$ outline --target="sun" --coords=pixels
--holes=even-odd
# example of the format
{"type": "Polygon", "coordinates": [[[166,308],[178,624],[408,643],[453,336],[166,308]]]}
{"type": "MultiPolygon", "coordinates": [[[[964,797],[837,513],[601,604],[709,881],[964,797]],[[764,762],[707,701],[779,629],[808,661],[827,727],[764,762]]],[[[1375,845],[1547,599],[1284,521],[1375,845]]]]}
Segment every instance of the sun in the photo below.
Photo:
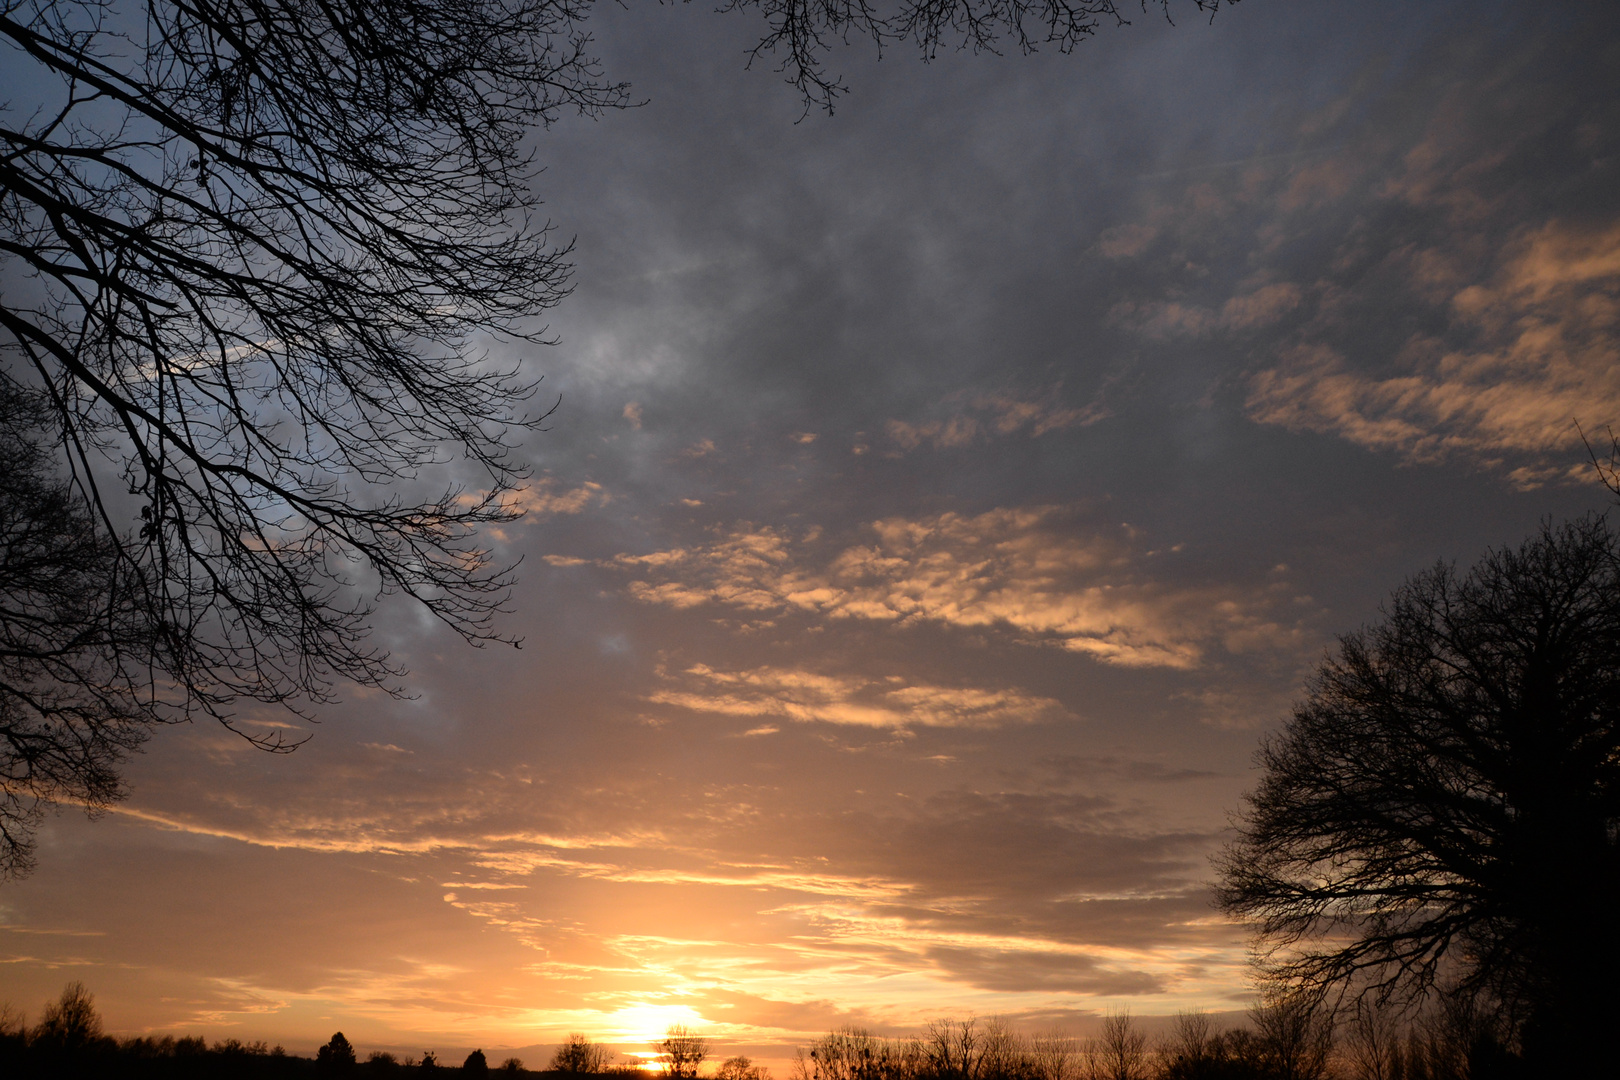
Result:
{"type": "Polygon", "coordinates": [[[672,1025],[684,1025],[695,1030],[707,1025],[706,1021],[696,1010],[686,1005],[643,1003],[628,1005],[603,1017],[600,1026],[602,1037],[607,1040],[624,1043],[652,1043],[662,1038],[672,1025]]]}

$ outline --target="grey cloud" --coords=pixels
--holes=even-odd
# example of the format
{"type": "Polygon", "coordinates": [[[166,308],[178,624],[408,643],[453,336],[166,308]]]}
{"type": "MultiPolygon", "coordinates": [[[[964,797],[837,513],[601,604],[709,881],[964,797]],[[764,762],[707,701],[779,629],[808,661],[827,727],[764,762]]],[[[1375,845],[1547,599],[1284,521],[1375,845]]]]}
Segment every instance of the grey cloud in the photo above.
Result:
{"type": "Polygon", "coordinates": [[[1498,471],[1520,486],[1584,477],[1584,452],[1573,420],[1598,428],[1620,416],[1618,219],[1598,194],[1616,184],[1613,99],[1585,92],[1582,82],[1524,78],[1539,63],[1598,76],[1612,12],[1521,17],[1509,42],[1431,42],[1356,109],[1330,111],[1297,137],[1320,148],[1319,156],[1294,162],[1262,160],[1227,173],[1200,175],[1147,197],[1141,222],[1104,233],[1104,253],[1161,279],[1158,297],[1126,294],[1112,308],[1114,323],[1153,340],[1216,339],[1247,367],[1245,412],[1260,423],[1326,433],[1419,463],[1455,459],[1498,471]],[[1428,73],[1444,62],[1468,72],[1435,94],[1428,73]],[[1245,260],[1240,273],[1211,272],[1236,257],[1245,260]]]}
{"type": "Polygon", "coordinates": [[[816,552],[819,528],[798,539],[789,530],[743,524],[704,544],[637,555],[622,554],[606,565],[636,573],[627,590],[636,600],[685,610],[711,604],[725,605],[756,619],[795,613],[900,624],[936,621],[957,628],[1005,631],[1125,667],[1198,667],[1211,645],[1235,652],[1293,648],[1299,630],[1274,616],[1275,596],[1287,584],[1276,580],[1243,591],[1224,585],[1175,587],[1160,581],[1151,559],[1168,553],[1141,549],[1128,528],[1112,531],[1073,528],[1073,512],[1062,506],[996,508],[971,517],[951,513],[920,519],[892,518],[870,523],[860,541],[835,552],[816,552]]]}
{"type": "Polygon", "coordinates": [[[926,959],[940,966],[950,977],[984,989],[1004,991],[1058,991],[1110,997],[1133,996],[1162,990],[1167,982],[1165,976],[1136,971],[1116,971],[1103,968],[1094,960],[1081,956],[1015,950],[995,951],[983,949],[933,948],[925,952],[926,959]]]}

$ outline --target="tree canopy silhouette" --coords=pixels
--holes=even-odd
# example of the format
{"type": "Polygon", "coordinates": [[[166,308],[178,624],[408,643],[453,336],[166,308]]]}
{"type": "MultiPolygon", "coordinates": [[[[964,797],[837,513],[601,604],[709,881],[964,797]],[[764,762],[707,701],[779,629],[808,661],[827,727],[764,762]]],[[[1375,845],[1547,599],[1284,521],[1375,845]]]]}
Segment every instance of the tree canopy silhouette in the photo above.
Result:
{"type": "Polygon", "coordinates": [[[356,1069],[357,1055],[352,1045],[341,1032],[336,1032],[327,1043],[318,1048],[316,1060],[317,1070],[322,1076],[335,1076],[351,1074],[356,1069]]]}
{"type": "Polygon", "coordinates": [[[1336,655],[1324,661],[1286,727],[1261,746],[1262,776],[1221,864],[1220,900],[1227,911],[1255,923],[1261,966],[1274,984],[1316,997],[1414,1001],[1436,991],[1490,1003],[1522,1040],[1525,1056],[1552,1076],[1589,1058],[1620,1004],[1614,977],[1620,953],[1612,900],[1620,891],[1620,541],[1605,518],[1591,517],[1542,532],[1516,549],[1493,551],[1464,574],[1445,563],[1413,578],[1395,593],[1379,623],[1342,638],[1336,655]]]}

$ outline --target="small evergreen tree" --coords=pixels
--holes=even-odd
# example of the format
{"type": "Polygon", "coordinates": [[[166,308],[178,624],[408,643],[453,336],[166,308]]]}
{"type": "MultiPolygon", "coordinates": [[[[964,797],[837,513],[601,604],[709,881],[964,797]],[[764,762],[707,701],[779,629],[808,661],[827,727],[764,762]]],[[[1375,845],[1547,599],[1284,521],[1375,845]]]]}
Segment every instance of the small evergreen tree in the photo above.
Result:
{"type": "Polygon", "coordinates": [[[351,1072],[356,1064],[356,1054],[352,1046],[341,1032],[336,1032],[327,1044],[319,1048],[316,1059],[317,1069],[322,1075],[338,1075],[351,1072]]]}

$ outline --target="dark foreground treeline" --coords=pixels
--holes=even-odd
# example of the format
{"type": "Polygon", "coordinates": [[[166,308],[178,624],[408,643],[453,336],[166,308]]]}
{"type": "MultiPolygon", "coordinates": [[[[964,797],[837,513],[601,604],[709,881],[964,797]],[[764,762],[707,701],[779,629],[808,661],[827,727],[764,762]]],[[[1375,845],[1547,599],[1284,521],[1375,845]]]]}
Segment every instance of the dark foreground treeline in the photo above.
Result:
{"type": "Polygon", "coordinates": [[[464,1077],[539,1077],[547,1074],[525,1069],[522,1061],[512,1057],[493,1067],[479,1049],[458,1063],[441,1063],[431,1051],[403,1060],[388,1052],[374,1052],[362,1061],[342,1033],[335,1034],[314,1058],[300,1057],[261,1042],[243,1043],[235,1038],[210,1044],[200,1037],[113,1037],[105,1035],[91,995],[81,983],[72,983],[56,1002],[47,1004],[38,1023],[29,1025],[7,1005],[0,1013],[0,1080],[270,1080],[324,1080],[331,1077],[460,1080],[464,1077]]]}
{"type": "MultiPolygon", "coordinates": [[[[888,1040],[855,1028],[834,1032],[796,1055],[792,1080],[1530,1080],[1488,1016],[1462,1006],[1404,1019],[1387,1010],[1367,1008],[1336,1020],[1298,1007],[1277,1006],[1253,1009],[1244,1025],[1222,1028],[1207,1014],[1183,1014],[1155,1038],[1127,1013],[1109,1016],[1096,1037],[1079,1039],[1058,1033],[1030,1035],[1018,1032],[1002,1021],[944,1020],[929,1024],[921,1036],[888,1040]]],[[[1592,1073],[1592,1079],[1614,1080],[1620,1071],[1592,1073]]],[[[1587,1080],[1583,1076],[1541,1080],[1587,1080]]]]}
{"type": "MultiPolygon", "coordinates": [[[[853,1027],[833,1032],[796,1052],[790,1080],[1530,1080],[1489,1015],[1460,1006],[1415,1017],[1400,1017],[1386,1010],[1362,1009],[1337,1019],[1285,1005],[1254,1009],[1242,1026],[1222,1027],[1206,1014],[1183,1014],[1155,1038],[1128,1014],[1111,1015],[1094,1038],[1020,1033],[1001,1019],[937,1020],[916,1037],[886,1038],[853,1027]]],[[[289,1055],[280,1047],[228,1040],[210,1045],[200,1038],[106,1037],[88,991],[75,982],[30,1026],[8,1010],[0,1012],[0,1077],[4,1080],[76,1080],[89,1077],[140,1080],[325,1080],[330,1077],[457,1080],[464,1077],[547,1077],[551,1080],[601,1080],[647,1076],[639,1065],[613,1063],[605,1047],[573,1034],[544,1071],[531,1071],[516,1057],[493,1063],[477,1050],[458,1063],[439,1061],[432,1052],[402,1059],[381,1051],[362,1058],[340,1032],[312,1058],[289,1055]]],[[[710,1042],[680,1027],[655,1046],[667,1080],[771,1080],[769,1071],[737,1056],[707,1068],[710,1042]]],[[[1620,1076],[1613,1061],[1609,1070],[1591,1072],[1591,1078],[1620,1076]]],[[[1545,1080],[1587,1080],[1573,1075],[1545,1080]]]]}

